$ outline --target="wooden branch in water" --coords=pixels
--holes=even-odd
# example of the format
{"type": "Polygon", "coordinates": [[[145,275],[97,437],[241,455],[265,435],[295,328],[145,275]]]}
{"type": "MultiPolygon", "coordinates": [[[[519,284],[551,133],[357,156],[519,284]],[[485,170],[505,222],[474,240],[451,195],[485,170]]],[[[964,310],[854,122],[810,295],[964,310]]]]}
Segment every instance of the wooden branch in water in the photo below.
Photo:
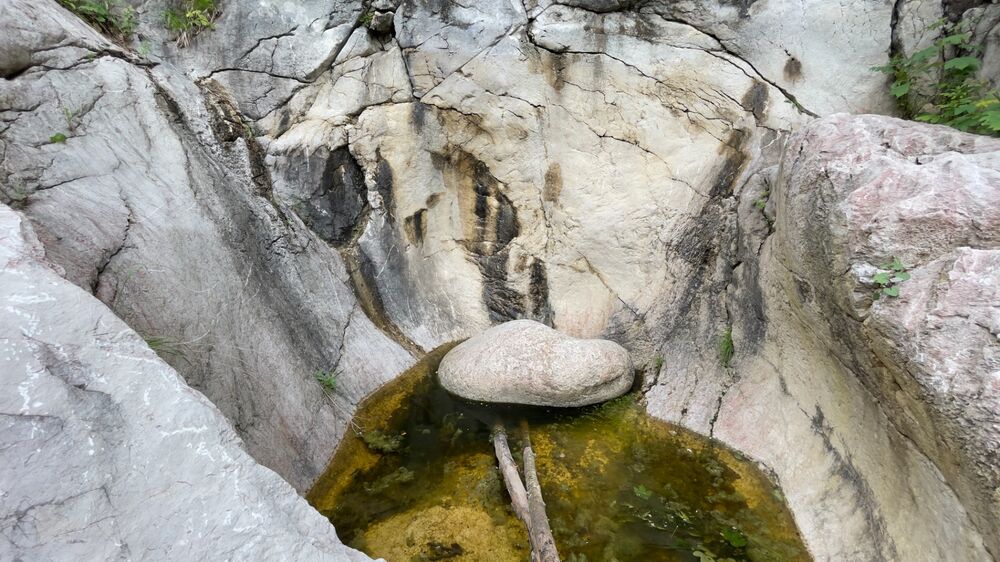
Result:
{"type": "Polygon", "coordinates": [[[505,430],[501,421],[493,425],[493,443],[499,466],[507,489],[510,496],[514,512],[524,523],[528,533],[532,551],[531,562],[560,562],[547,517],[535,468],[535,457],[530,445],[530,439],[526,422],[522,424],[525,445],[524,450],[524,465],[525,481],[528,485],[527,489],[522,481],[510,451],[505,430]]]}
{"type": "Polygon", "coordinates": [[[509,448],[505,430],[501,422],[497,422],[493,428],[493,443],[498,462],[506,487],[511,498],[513,509],[518,518],[522,520],[527,528],[531,528],[527,495],[509,448]]]}
{"type": "Polygon", "coordinates": [[[559,562],[559,557],[554,539],[552,535],[546,512],[541,490],[535,467],[535,457],[531,446],[527,423],[522,423],[522,428],[524,435],[524,448],[523,452],[525,481],[530,517],[529,534],[532,547],[532,562],[559,562]]]}

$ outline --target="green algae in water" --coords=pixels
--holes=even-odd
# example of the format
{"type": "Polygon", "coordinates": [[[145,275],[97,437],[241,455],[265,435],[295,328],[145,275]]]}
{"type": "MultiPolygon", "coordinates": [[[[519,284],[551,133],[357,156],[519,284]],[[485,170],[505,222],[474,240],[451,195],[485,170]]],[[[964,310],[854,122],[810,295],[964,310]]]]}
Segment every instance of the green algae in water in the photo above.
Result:
{"type": "Polygon", "coordinates": [[[648,417],[632,395],[595,407],[568,410],[528,409],[469,403],[448,394],[435,383],[433,373],[446,350],[442,348],[364,402],[354,420],[362,430],[347,436],[307,499],[333,523],[344,543],[387,561],[440,560],[524,561],[531,557],[526,532],[511,511],[494,456],[489,429],[498,417],[506,421],[513,454],[520,459],[518,420],[528,420],[549,519],[562,559],[569,562],[654,561],[793,561],[810,559],[779,492],[753,464],[718,443],[648,417]],[[370,435],[403,437],[388,452],[370,435]]]}

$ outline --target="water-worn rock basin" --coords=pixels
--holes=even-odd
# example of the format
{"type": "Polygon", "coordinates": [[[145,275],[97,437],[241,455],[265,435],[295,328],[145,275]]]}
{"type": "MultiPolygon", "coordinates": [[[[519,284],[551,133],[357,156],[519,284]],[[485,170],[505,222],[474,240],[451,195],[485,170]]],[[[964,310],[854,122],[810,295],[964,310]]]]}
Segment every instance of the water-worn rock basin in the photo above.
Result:
{"type": "Polygon", "coordinates": [[[529,409],[472,403],[450,395],[439,386],[434,376],[443,348],[370,397],[357,411],[354,430],[345,437],[327,470],[308,495],[309,501],[334,524],[343,542],[376,557],[383,557],[390,562],[439,559],[525,561],[530,553],[526,531],[511,511],[490,440],[490,427],[499,415],[507,424],[515,451],[519,449],[517,421],[528,420],[549,518],[563,560],[584,561],[806,560],[810,559],[779,490],[751,461],[715,442],[647,416],[632,394],[602,405],[576,409],[529,409]]]}

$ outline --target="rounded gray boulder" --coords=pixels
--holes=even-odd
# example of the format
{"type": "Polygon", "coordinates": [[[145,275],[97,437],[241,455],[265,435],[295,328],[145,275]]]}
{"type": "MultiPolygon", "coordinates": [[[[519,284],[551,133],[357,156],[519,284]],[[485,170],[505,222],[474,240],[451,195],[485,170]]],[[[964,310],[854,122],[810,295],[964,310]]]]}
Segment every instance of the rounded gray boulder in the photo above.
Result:
{"type": "Polygon", "coordinates": [[[443,359],[438,370],[439,381],[447,391],[464,398],[486,402],[565,407],[574,407],[594,404],[614,398],[627,392],[633,383],[634,371],[628,352],[618,344],[607,340],[589,340],[573,338],[537,322],[529,320],[516,320],[495,326],[455,347],[443,359]]]}

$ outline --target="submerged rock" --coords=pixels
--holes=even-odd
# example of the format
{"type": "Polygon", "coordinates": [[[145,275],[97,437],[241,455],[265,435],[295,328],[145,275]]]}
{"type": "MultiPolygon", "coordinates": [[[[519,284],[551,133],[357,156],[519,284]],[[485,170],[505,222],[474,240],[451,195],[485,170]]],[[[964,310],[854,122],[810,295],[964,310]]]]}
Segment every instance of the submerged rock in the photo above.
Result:
{"type": "Polygon", "coordinates": [[[632,385],[634,373],[628,352],[618,344],[607,340],[588,340],[573,338],[532,320],[517,320],[498,325],[460,344],[447,354],[441,363],[438,373],[442,386],[451,392],[464,398],[489,402],[565,407],[573,407],[599,403],[624,394],[632,385]]]}

